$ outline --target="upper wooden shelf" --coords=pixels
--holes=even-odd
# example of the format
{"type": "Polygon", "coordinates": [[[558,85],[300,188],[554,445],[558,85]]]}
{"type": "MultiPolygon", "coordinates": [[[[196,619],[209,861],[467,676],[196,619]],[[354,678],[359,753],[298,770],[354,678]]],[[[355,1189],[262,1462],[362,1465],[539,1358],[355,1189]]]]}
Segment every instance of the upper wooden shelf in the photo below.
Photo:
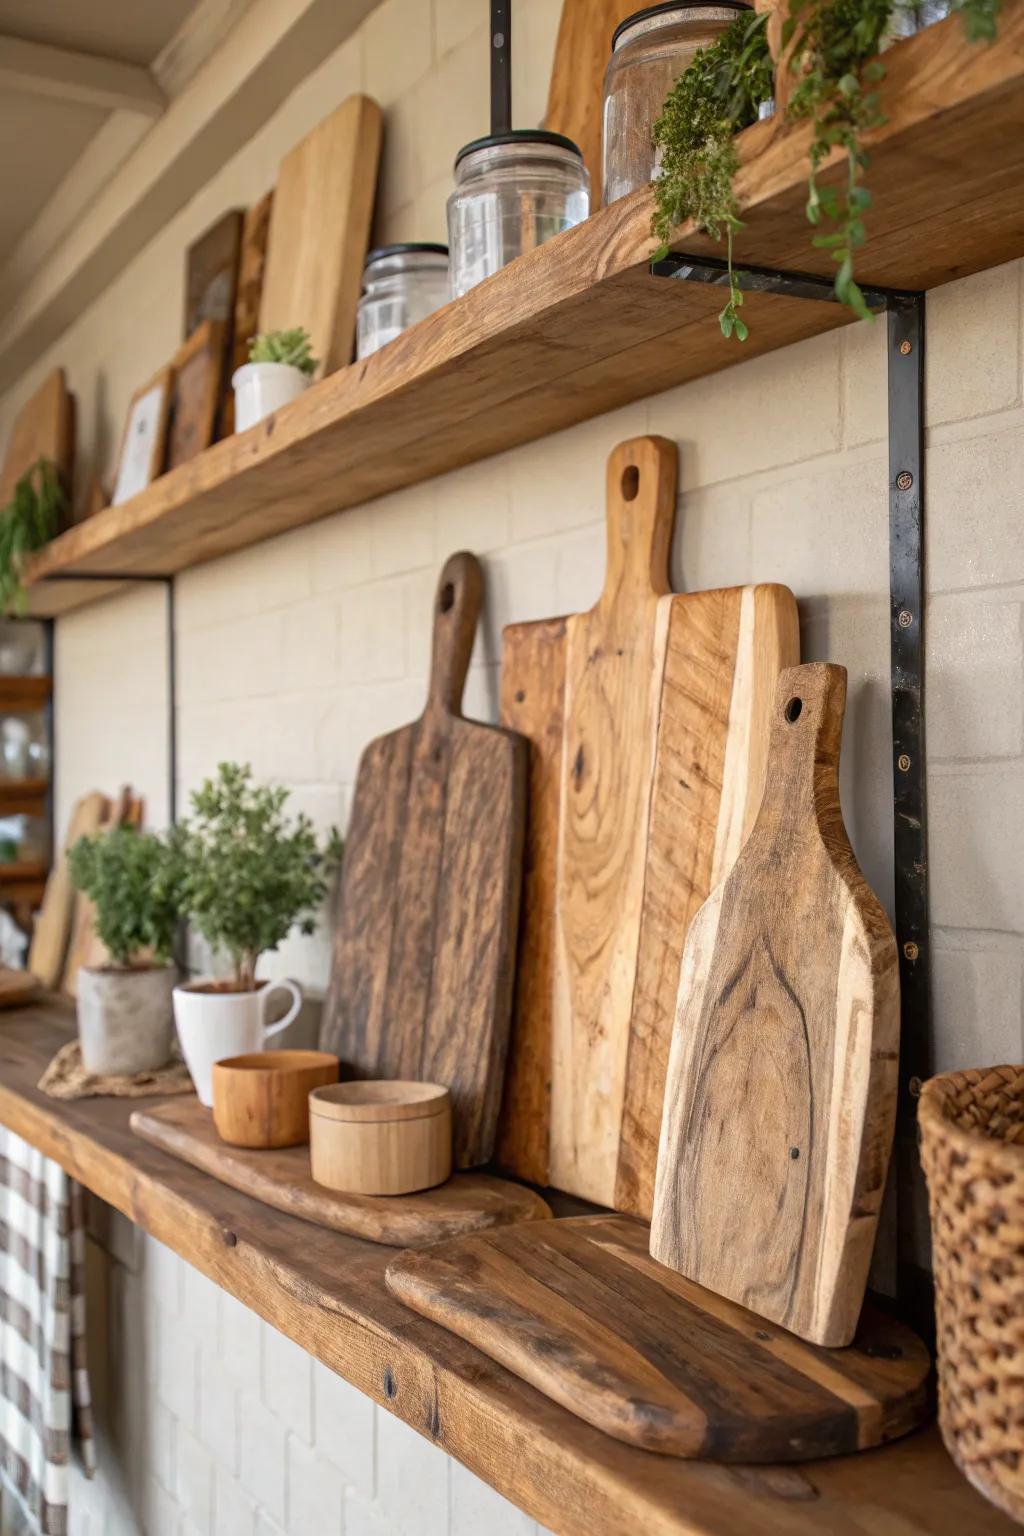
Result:
{"type": "MultiPolygon", "coordinates": [[[[328,514],[560,430],[584,419],[849,322],[851,314],[836,303],[751,294],[745,312],[752,332],[746,345],[722,339],[714,318],[724,299],[720,289],[650,276],[652,194],[647,188],[597,213],[585,223],[530,253],[368,359],[336,373],[248,433],[225,440],[159,480],[135,498],[77,525],[40,552],[30,565],[31,612],[51,616],[107,593],[110,585],[45,580],[86,574],[124,578],[172,574],[328,514]]],[[[1024,0],[1006,0],[996,45],[971,44],[956,15],[895,46],[886,55],[882,102],[888,121],[870,136],[872,206],[857,271],[864,281],[888,288],[923,290],[1024,254],[1024,0]]],[[[736,259],[761,267],[831,273],[830,255],[813,248],[805,213],[809,129],[772,120],[754,125],[740,137],[737,190],[744,218],[736,259]]],[[[683,227],[674,248],[720,255],[709,239],[683,227]]],[[[836,154],[822,179],[837,182],[844,171],[836,154]]]]}
{"type": "Polygon", "coordinates": [[[732,1536],[739,1531],[784,1536],[861,1536],[870,1531],[908,1536],[1011,1536],[1018,1528],[973,1490],[951,1463],[933,1426],[881,1449],[843,1458],[782,1467],[713,1466],[641,1451],[601,1434],[453,1335],[404,1308],[385,1289],[384,1272],[395,1251],[311,1225],[262,1205],[132,1136],[128,1124],[134,1102],[114,1098],[61,1102],[46,1098],[36,1086],[42,1071],[74,1027],[71,1005],[52,1001],[7,1012],[0,1019],[0,1122],[59,1162],[69,1174],[162,1241],[340,1375],[459,1460],[542,1524],[564,1536],[613,1536],[638,1529],[662,1536],[732,1536]]]}
{"type": "Polygon", "coordinates": [[[0,712],[10,712],[42,707],[50,698],[52,690],[52,679],[48,676],[24,675],[0,675],[0,712]]]}

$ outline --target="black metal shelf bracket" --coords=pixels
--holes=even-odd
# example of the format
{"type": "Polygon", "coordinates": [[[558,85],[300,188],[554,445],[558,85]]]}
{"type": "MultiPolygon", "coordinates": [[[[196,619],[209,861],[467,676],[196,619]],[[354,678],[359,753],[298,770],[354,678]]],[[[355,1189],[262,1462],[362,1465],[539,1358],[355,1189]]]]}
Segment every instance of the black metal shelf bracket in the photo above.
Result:
{"type": "MultiPolygon", "coordinates": [[[[930,1302],[919,1256],[914,1251],[914,1216],[923,1196],[916,1146],[916,1100],[922,1081],[932,1074],[934,1059],[930,999],[924,690],[924,382],[925,294],[861,284],[868,309],[886,316],[889,461],[890,657],[893,771],[894,863],[894,911],[901,980],[901,1041],[899,1102],[895,1170],[900,1215],[896,1231],[899,1299],[915,1320],[926,1320],[930,1302]]],[[[742,290],[820,302],[839,302],[828,276],[746,266],[735,274],[742,290]]],[[[653,276],[720,286],[729,285],[727,264],[715,258],[672,252],[650,266],[653,276]]]]}

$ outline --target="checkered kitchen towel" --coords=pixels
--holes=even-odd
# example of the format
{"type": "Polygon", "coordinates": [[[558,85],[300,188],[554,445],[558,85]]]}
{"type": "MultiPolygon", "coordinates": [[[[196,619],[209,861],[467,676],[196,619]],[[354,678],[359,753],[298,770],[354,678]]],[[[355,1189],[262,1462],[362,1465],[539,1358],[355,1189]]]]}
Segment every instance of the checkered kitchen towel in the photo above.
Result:
{"type": "Polygon", "coordinates": [[[0,1478],[17,1494],[41,1536],[66,1536],[71,1443],[77,1440],[87,1476],[96,1468],[85,1352],[85,1239],[83,1191],[61,1168],[15,1134],[0,1127],[0,1478]]]}

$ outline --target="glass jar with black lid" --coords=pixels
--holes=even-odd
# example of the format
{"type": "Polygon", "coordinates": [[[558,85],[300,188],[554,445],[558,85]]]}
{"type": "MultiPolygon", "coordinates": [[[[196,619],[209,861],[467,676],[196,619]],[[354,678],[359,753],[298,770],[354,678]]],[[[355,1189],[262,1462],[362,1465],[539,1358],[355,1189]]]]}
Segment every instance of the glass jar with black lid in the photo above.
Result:
{"type": "Polygon", "coordinates": [[[410,327],[447,303],[450,296],[447,246],[435,243],[411,242],[378,247],[368,254],[364,268],[364,293],[358,307],[356,352],[358,360],[369,356],[410,327]]]}

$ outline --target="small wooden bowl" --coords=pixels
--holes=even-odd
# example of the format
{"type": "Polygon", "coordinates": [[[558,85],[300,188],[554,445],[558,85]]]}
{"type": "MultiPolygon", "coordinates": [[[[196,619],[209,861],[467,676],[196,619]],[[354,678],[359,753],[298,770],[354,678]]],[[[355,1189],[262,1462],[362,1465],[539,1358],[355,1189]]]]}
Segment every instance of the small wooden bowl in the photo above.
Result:
{"type": "Polygon", "coordinates": [[[309,1050],[280,1050],[254,1053],[230,1057],[214,1063],[212,1070],[214,1123],[222,1140],[234,1146],[265,1149],[294,1146],[309,1140],[309,1091],[338,1081],[339,1059],[328,1053],[309,1050]]]}
{"type": "Polygon", "coordinates": [[[372,1195],[400,1195],[433,1187],[448,1180],[452,1165],[452,1115],[449,1089],[433,1084],[405,1081],[354,1081],[314,1090],[309,1096],[312,1179],[325,1187],[349,1193],[372,1195]]]}

